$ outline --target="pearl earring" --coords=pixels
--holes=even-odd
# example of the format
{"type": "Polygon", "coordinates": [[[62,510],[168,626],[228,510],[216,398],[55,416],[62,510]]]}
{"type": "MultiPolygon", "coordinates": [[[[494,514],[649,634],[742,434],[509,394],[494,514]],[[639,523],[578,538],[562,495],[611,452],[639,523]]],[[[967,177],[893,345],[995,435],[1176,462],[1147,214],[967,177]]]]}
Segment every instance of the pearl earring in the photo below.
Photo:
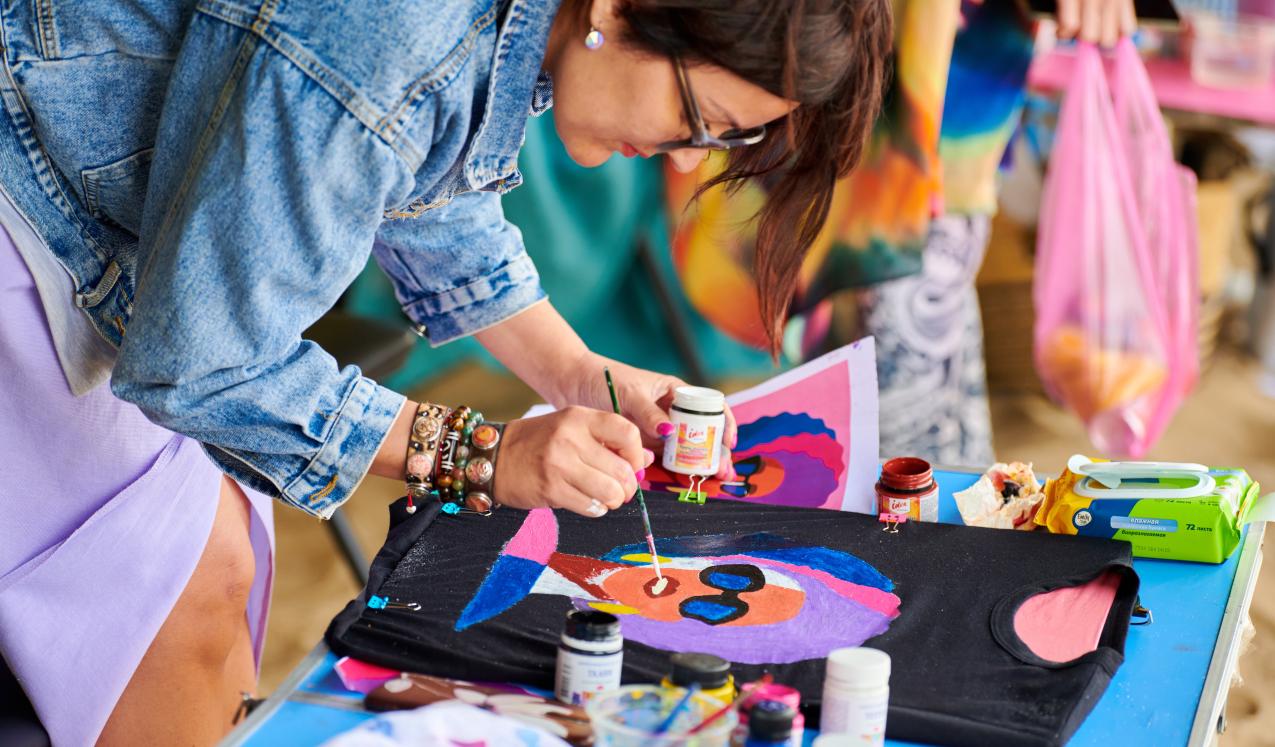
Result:
{"type": "Polygon", "coordinates": [[[590,51],[599,49],[605,43],[605,38],[600,30],[591,27],[590,31],[586,36],[584,42],[585,45],[590,51]]]}

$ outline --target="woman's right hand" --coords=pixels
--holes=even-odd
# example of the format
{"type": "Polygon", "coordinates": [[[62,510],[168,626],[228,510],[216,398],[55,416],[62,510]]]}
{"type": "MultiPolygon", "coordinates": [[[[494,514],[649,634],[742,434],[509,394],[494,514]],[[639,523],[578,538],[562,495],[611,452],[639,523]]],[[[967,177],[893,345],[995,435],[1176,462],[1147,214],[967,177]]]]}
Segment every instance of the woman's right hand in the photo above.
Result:
{"type": "Polygon", "coordinates": [[[493,498],[502,505],[523,509],[542,507],[563,508],[588,517],[598,517],[621,506],[634,495],[638,486],[637,473],[652,463],[655,455],[643,448],[639,428],[622,416],[585,407],[569,407],[543,416],[512,421],[506,425],[496,468],[493,498]]]}

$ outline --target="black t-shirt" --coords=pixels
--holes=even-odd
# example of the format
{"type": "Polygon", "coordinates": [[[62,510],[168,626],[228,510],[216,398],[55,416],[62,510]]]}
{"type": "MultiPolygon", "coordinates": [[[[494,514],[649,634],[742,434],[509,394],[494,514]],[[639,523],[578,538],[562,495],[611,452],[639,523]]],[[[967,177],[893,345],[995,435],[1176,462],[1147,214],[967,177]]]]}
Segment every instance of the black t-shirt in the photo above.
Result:
{"type": "Polygon", "coordinates": [[[655,492],[646,496],[667,583],[657,588],[635,503],[596,521],[564,512],[499,510],[491,516],[441,514],[436,503],[409,516],[396,503],[389,538],[373,564],[369,588],[338,615],[327,632],[333,651],[383,665],[435,675],[551,687],[564,614],[573,607],[594,607],[620,615],[625,638],[624,682],[656,682],[668,672],[670,651],[701,651],[731,660],[736,681],[747,682],[766,672],[800,691],[809,716],[817,718],[826,654],[834,648],[866,644],[892,655],[888,733],[894,739],[964,745],[1050,745],[1065,742],[1099,698],[1119,665],[1138,586],[1127,543],[1101,539],[910,522],[893,535],[872,517],[857,514],[713,501],[698,507],[655,492]],[[1035,657],[1014,632],[1013,615],[1023,600],[1043,591],[1085,583],[1110,570],[1122,579],[1097,650],[1062,665],[1035,657]],[[419,611],[393,605],[418,602],[419,611]]]}

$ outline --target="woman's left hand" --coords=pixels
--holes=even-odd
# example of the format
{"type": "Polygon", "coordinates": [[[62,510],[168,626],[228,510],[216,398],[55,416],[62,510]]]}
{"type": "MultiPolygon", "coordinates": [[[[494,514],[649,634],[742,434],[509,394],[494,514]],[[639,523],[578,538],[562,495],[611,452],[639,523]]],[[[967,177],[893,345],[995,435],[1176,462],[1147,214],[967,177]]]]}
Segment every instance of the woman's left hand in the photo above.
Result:
{"type": "Polygon", "coordinates": [[[1058,35],[1063,38],[1077,37],[1084,41],[1092,42],[1108,47],[1114,46],[1121,37],[1131,35],[1136,29],[1137,22],[1133,0],[1057,0],[1058,35]]]}
{"type": "MultiPolygon", "coordinates": [[[[647,445],[663,444],[663,438],[673,431],[668,414],[675,388],[687,384],[676,377],[637,368],[589,352],[580,364],[573,368],[573,385],[564,389],[569,401],[558,406],[573,404],[611,411],[612,405],[603,372],[604,367],[610,369],[623,415],[637,424],[647,445]]],[[[723,451],[717,478],[727,480],[735,478],[730,453],[737,441],[737,425],[729,404],[725,411],[726,426],[723,435],[723,451]]]]}

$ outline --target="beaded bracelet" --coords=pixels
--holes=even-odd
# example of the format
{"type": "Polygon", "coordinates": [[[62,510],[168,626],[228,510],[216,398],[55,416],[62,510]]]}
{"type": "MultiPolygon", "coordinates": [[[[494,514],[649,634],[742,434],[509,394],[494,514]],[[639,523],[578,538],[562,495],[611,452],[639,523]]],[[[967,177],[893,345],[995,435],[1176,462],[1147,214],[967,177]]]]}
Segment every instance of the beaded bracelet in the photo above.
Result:
{"type": "Polygon", "coordinates": [[[450,414],[449,408],[431,403],[419,403],[410,435],[405,467],[405,476],[407,495],[407,513],[414,513],[416,509],[415,500],[423,500],[435,489],[434,478],[436,459],[444,426],[450,414]]]}
{"type": "Polygon", "coordinates": [[[482,424],[484,419],[482,414],[467,407],[461,407],[452,414],[444,440],[449,446],[445,460],[440,461],[436,484],[442,497],[459,503],[464,497],[467,476],[465,471],[469,463],[471,448],[470,441],[474,428],[482,424]]]}

